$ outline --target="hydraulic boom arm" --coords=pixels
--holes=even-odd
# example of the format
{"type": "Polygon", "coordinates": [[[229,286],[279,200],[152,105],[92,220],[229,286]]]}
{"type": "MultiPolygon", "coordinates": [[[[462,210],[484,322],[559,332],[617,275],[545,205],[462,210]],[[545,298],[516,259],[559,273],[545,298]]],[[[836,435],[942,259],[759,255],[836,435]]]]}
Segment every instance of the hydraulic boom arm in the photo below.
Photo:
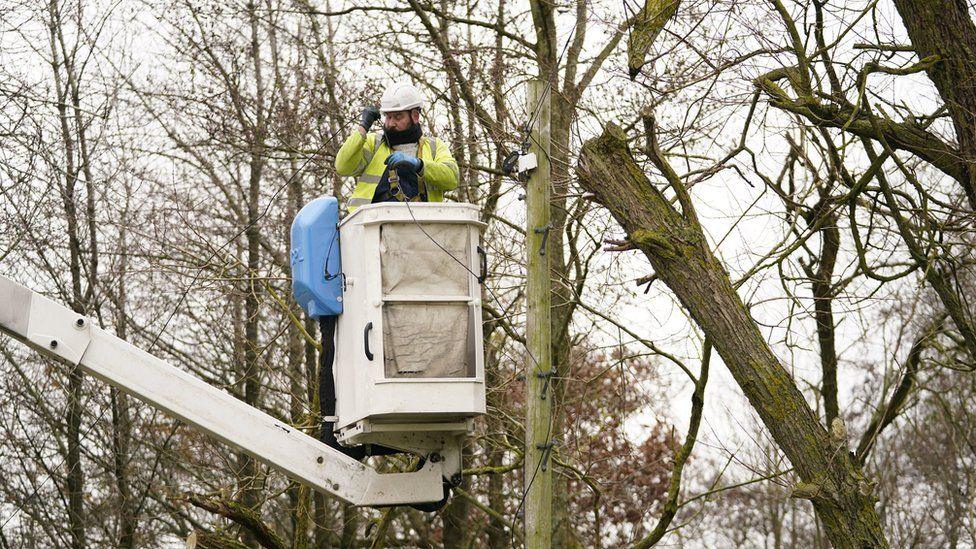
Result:
{"type": "Polygon", "coordinates": [[[196,427],[272,466],[298,481],[350,503],[361,506],[377,506],[437,502],[445,497],[442,481],[444,462],[431,459],[418,472],[382,474],[193,376],[91,324],[88,319],[0,274],[0,330],[44,353],[77,365],[96,377],[191,425],[196,427]]]}

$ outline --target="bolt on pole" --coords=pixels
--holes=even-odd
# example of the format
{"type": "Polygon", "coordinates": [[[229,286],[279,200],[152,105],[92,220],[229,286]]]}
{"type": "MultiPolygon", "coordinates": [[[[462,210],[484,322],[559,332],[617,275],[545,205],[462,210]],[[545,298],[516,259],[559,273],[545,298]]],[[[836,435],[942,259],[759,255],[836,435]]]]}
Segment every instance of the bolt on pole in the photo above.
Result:
{"type": "Polygon", "coordinates": [[[553,403],[551,387],[552,369],[550,316],[551,308],[550,255],[546,250],[550,228],[550,102],[545,81],[532,80],[527,83],[526,94],[531,126],[530,149],[537,157],[538,165],[530,174],[526,191],[526,244],[527,268],[526,299],[527,303],[526,326],[527,355],[525,359],[525,377],[524,394],[526,410],[524,476],[525,489],[524,518],[525,546],[529,549],[551,548],[552,520],[552,471],[550,455],[553,437],[553,403]]]}

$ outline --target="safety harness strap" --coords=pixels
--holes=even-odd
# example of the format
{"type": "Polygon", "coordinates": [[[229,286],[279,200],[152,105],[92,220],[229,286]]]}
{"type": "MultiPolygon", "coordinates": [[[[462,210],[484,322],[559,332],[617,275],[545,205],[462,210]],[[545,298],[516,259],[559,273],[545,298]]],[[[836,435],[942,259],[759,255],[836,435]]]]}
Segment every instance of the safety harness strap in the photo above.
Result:
{"type": "MultiPolygon", "coordinates": [[[[408,197],[403,191],[399,184],[399,176],[394,166],[390,166],[387,173],[390,189],[390,193],[398,202],[427,202],[428,200],[426,185],[422,174],[417,174],[417,180],[418,192],[416,196],[412,197],[408,197]]],[[[421,156],[424,144],[429,142],[425,137],[421,137],[417,150],[417,157],[421,156]]],[[[436,150],[436,139],[431,145],[432,159],[436,150]]]]}

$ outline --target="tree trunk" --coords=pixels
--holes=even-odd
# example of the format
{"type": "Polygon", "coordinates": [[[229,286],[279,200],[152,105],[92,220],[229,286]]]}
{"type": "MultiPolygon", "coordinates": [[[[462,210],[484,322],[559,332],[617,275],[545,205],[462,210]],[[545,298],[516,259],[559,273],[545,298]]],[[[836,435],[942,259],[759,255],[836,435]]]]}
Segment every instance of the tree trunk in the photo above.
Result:
{"type": "MultiPolygon", "coordinates": [[[[135,536],[138,524],[136,516],[135,501],[132,497],[129,464],[130,444],[132,440],[132,420],[129,401],[127,395],[112,386],[110,390],[112,413],[113,473],[119,500],[117,512],[118,528],[117,547],[124,549],[135,548],[135,536]]],[[[131,191],[127,186],[124,208],[121,218],[119,239],[122,244],[118,269],[118,285],[115,306],[118,316],[116,323],[116,335],[125,341],[128,337],[128,328],[126,312],[127,297],[128,257],[129,249],[128,245],[129,201],[131,191]]]]}
{"type": "MultiPolygon", "coordinates": [[[[550,323],[552,367],[556,374],[551,386],[555,405],[554,437],[564,432],[566,419],[563,405],[567,384],[561,380],[572,379],[570,359],[572,346],[569,328],[578,298],[574,293],[571,267],[572,257],[566,258],[566,227],[568,220],[568,191],[569,171],[568,156],[565,152],[571,150],[570,143],[571,124],[575,117],[575,109],[561,94],[551,93],[552,114],[550,128],[552,157],[551,161],[552,181],[552,197],[550,201],[550,232],[547,251],[550,255],[550,271],[552,302],[550,323]]],[[[556,475],[553,484],[553,545],[569,549],[580,546],[574,521],[570,513],[569,477],[556,475]]]]}
{"type": "MultiPolygon", "coordinates": [[[[82,245],[79,233],[79,224],[75,193],[79,171],[75,163],[75,139],[72,135],[67,111],[69,91],[62,78],[62,69],[67,74],[70,61],[62,40],[61,15],[57,2],[53,1],[48,5],[51,62],[58,104],[59,127],[64,146],[65,160],[65,183],[61,193],[67,227],[69,254],[69,270],[71,278],[71,307],[76,313],[85,314],[87,304],[82,291],[82,245]]],[[[83,410],[81,402],[84,377],[79,365],[71,365],[68,376],[66,456],[65,460],[68,509],[68,526],[71,536],[71,548],[78,549],[86,546],[86,524],[84,504],[84,472],[81,461],[81,421],[83,410]]]]}
{"type": "Polygon", "coordinates": [[[343,517],[335,512],[335,500],[317,491],[312,494],[313,503],[314,521],[315,523],[313,540],[315,549],[330,549],[337,546],[344,547],[339,542],[339,537],[336,533],[340,528],[344,528],[344,524],[337,524],[343,517]]]}
{"type": "MultiPolygon", "coordinates": [[[[821,391],[827,426],[839,415],[837,373],[838,361],[835,340],[835,326],[832,308],[833,296],[832,280],[840,243],[840,235],[835,214],[829,214],[821,221],[815,214],[808,219],[808,224],[813,226],[818,224],[822,242],[817,271],[809,273],[811,280],[822,372],[822,382],[821,391]]],[[[820,211],[818,207],[815,212],[820,211]]]]}
{"type": "MultiPolygon", "coordinates": [[[[499,516],[505,516],[505,498],[503,486],[504,476],[497,474],[493,474],[488,477],[488,506],[498,512],[499,516]]],[[[510,537],[503,522],[497,516],[489,516],[487,529],[489,549],[502,549],[509,546],[510,537]]],[[[488,467],[500,467],[504,463],[502,451],[496,449],[489,454],[488,461],[488,467]]],[[[489,425],[497,424],[489,419],[489,425]]]]}
{"type": "MultiPolygon", "coordinates": [[[[505,477],[500,474],[489,474],[487,480],[487,492],[488,506],[497,513],[489,515],[487,529],[487,548],[492,549],[502,549],[509,546],[514,532],[510,533],[504,520],[498,518],[507,516],[504,487],[505,477]]],[[[483,327],[483,335],[485,343],[485,368],[486,386],[497,387],[501,382],[499,352],[498,346],[494,345],[491,336],[495,329],[494,322],[484,322],[483,327]]],[[[504,464],[505,448],[500,444],[493,442],[491,437],[484,437],[483,452],[487,454],[487,466],[492,467],[500,467],[504,464]]],[[[506,419],[499,414],[488,414],[485,419],[487,433],[504,433],[506,428],[506,419]]],[[[500,391],[488,391],[487,396],[489,409],[502,407],[500,391]]],[[[487,299],[487,291],[482,288],[483,299],[487,299]]]]}
{"type": "MultiPolygon", "coordinates": [[[[549,221],[546,252],[549,256],[551,301],[550,322],[550,345],[551,367],[555,375],[551,382],[551,391],[555,416],[550,440],[557,440],[562,431],[563,419],[561,412],[565,387],[561,380],[571,378],[569,359],[571,348],[569,325],[578,299],[574,294],[571,278],[571,265],[565,255],[569,172],[569,159],[571,126],[575,116],[575,103],[567,99],[567,90],[573,85],[572,78],[576,68],[571,66],[572,61],[566,60],[567,82],[566,90],[560,90],[559,66],[561,59],[557,37],[554,5],[546,2],[531,2],[531,12],[535,26],[536,42],[535,54],[540,77],[550,85],[549,93],[542,96],[550,105],[550,156],[547,160],[550,168],[551,188],[549,203],[549,221]]],[[[577,544],[567,506],[569,497],[566,491],[568,483],[560,477],[556,477],[552,489],[553,544],[562,547],[571,547],[577,544]]],[[[541,106],[529,104],[530,117],[536,116],[541,106]]],[[[585,26],[585,20],[576,24],[585,26]]]]}
{"type": "Polygon", "coordinates": [[[941,60],[926,71],[938,90],[951,117],[957,138],[959,151],[965,160],[965,175],[960,182],[969,200],[970,206],[976,210],[976,28],[966,2],[959,0],[894,0],[895,4],[920,60],[936,54],[941,60]]]}
{"type": "MultiPolygon", "coordinates": [[[[305,413],[306,401],[304,352],[303,338],[297,326],[290,323],[288,333],[289,393],[290,418],[293,425],[300,425],[304,423],[310,423],[310,416],[305,413]]],[[[289,500],[291,504],[291,517],[293,536],[293,549],[303,549],[308,546],[308,532],[311,520],[311,493],[308,487],[301,484],[295,483],[288,490],[289,500]]],[[[301,316],[301,312],[296,305],[293,309],[297,319],[301,316]]]]}
{"type": "MultiPolygon", "coordinates": [[[[266,125],[260,44],[256,6],[250,1],[247,6],[249,12],[251,32],[251,53],[255,75],[256,99],[256,121],[251,134],[247,207],[247,224],[245,228],[247,276],[248,283],[245,298],[244,370],[243,375],[244,402],[257,407],[260,398],[259,335],[259,307],[258,296],[262,291],[258,280],[260,264],[260,243],[259,208],[261,181],[264,164],[264,152],[263,144],[266,125]]],[[[259,483],[260,468],[253,458],[243,453],[239,455],[241,486],[240,502],[258,513],[261,505],[259,483]]],[[[248,531],[243,539],[247,545],[255,546],[256,540],[248,531]]]]}
{"type": "MultiPolygon", "coordinates": [[[[467,499],[460,497],[454,497],[441,513],[443,521],[443,532],[442,539],[444,548],[459,547],[465,547],[471,530],[470,524],[468,524],[469,518],[470,505],[467,499]]],[[[461,487],[464,491],[469,489],[469,481],[466,476],[462,481],[461,487]]],[[[464,452],[463,458],[469,458],[469,452],[464,452]]]]}
{"type": "MultiPolygon", "coordinates": [[[[318,415],[308,390],[312,378],[308,374],[307,364],[309,343],[303,337],[302,326],[296,324],[297,320],[303,317],[302,309],[292,300],[289,305],[295,321],[289,322],[287,346],[289,391],[289,414],[292,425],[313,424],[318,415]]],[[[308,533],[312,520],[311,514],[312,510],[311,491],[307,486],[295,483],[289,490],[289,499],[292,503],[291,516],[293,532],[293,549],[303,549],[308,546],[308,533]]],[[[303,204],[303,194],[302,189],[303,179],[300,175],[300,168],[297,157],[292,153],[289,159],[288,201],[286,219],[294,219],[303,204]]],[[[287,102],[286,116],[295,117],[295,109],[287,102]]],[[[289,227],[284,226],[283,241],[287,242],[289,237],[289,227]]],[[[297,148],[295,136],[291,136],[289,146],[293,150],[297,148]]],[[[294,276],[289,263],[285,266],[289,279],[294,276]]],[[[312,360],[316,356],[312,347],[312,360]]],[[[314,330],[306,333],[315,334],[314,330]]],[[[275,80],[282,81],[280,76],[275,80]]]]}
{"type": "Polygon", "coordinates": [[[81,402],[83,383],[83,375],[79,366],[72,366],[69,374],[68,433],[67,459],[65,463],[67,469],[67,483],[69,502],[69,523],[73,548],[78,549],[86,546],[84,502],[84,477],[81,462],[81,452],[80,429],[83,410],[81,402]]]}
{"type": "Polygon", "coordinates": [[[659,277],[674,293],[714,346],[774,439],[790,460],[802,481],[793,492],[795,496],[810,499],[835,547],[888,547],[871,495],[865,495],[866,485],[859,470],[851,460],[844,441],[831,441],[788,372],[777,359],[734,289],[723,267],[710,251],[687,194],[667,164],[663,166],[679,197],[683,212],[679,213],[651,183],[633,159],[622,130],[611,124],[600,137],[590,140],[583,146],[580,164],[580,184],[609,210],[627,233],[630,242],[647,256],[659,277]]]}
{"type": "Polygon", "coordinates": [[[356,547],[357,541],[357,534],[361,513],[357,508],[349,504],[342,504],[341,512],[342,525],[340,541],[339,545],[340,549],[352,549],[356,547]]]}

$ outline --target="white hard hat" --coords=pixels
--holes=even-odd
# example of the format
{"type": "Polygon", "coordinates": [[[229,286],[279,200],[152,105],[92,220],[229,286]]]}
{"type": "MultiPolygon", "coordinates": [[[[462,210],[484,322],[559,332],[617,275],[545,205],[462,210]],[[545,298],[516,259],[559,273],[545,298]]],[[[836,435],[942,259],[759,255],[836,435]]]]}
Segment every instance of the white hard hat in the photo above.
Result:
{"type": "Polygon", "coordinates": [[[384,93],[381,99],[380,108],[380,112],[385,113],[401,111],[407,111],[416,108],[424,108],[424,100],[419,91],[413,84],[402,82],[391,84],[384,93]]]}

